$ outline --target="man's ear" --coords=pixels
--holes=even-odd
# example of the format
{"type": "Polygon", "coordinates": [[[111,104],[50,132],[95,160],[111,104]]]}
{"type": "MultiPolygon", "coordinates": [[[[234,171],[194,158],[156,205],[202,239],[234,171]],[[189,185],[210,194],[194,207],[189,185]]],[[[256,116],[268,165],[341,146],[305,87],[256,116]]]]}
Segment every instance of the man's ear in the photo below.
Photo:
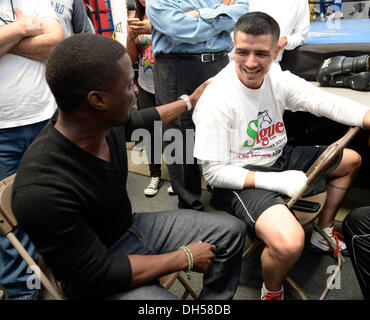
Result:
{"type": "Polygon", "coordinates": [[[107,108],[108,97],[104,91],[90,91],[87,96],[87,99],[91,107],[97,110],[98,111],[105,111],[108,107],[107,108]]]}
{"type": "Polygon", "coordinates": [[[274,52],[274,60],[276,60],[282,48],[280,44],[277,44],[274,52]]]}

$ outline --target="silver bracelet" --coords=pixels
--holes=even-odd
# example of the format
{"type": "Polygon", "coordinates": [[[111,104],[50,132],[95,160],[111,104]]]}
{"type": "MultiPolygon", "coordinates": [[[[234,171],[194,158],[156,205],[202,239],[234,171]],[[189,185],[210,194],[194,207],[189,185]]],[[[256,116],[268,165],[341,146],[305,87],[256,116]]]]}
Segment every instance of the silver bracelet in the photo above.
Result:
{"type": "Polygon", "coordinates": [[[188,111],[192,110],[192,106],[189,98],[188,95],[185,94],[181,96],[180,95],[179,100],[181,99],[185,101],[187,110],[188,111]]]}

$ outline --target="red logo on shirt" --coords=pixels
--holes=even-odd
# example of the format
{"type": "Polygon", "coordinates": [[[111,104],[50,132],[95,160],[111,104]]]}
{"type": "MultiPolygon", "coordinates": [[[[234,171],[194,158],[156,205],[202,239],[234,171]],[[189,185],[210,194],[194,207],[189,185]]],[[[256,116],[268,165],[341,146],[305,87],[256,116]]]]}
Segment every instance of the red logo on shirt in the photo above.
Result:
{"type": "Polygon", "coordinates": [[[284,122],[271,123],[273,122],[266,109],[258,114],[258,119],[250,121],[247,128],[247,134],[249,138],[245,142],[243,146],[251,148],[261,143],[263,146],[267,146],[270,142],[271,137],[277,134],[283,133],[285,131],[284,122]]]}

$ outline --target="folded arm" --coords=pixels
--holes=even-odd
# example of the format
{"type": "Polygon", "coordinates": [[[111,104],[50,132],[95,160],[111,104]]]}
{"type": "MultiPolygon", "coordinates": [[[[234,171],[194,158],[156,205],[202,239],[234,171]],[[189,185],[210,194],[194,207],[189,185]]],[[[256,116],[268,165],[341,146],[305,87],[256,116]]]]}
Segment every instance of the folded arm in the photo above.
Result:
{"type": "Polygon", "coordinates": [[[174,42],[181,43],[196,43],[209,40],[209,38],[224,31],[231,32],[237,19],[244,13],[248,12],[249,5],[247,1],[241,0],[231,5],[219,4],[212,8],[183,8],[175,1],[160,0],[155,2],[151,1],[147,3],[146,12],[149,18],[151,25],[158,31],[170,37],[174,42]],[[199,10],[199,18],[192,14],[185,14],[193,10],[199,10]]]}
{"type": "Polygon", "coordinates": [[[34,36],[22,38],[9,52],[18,55],[31,59],[42,61],[46,60],[49,56],[52,51],[56,46],[60,42],[64,39],[64,32],[59,22],[53,18],[44,18],[40,20],[42,34],[34,36]]]}
{"type": "Polygon", "coordinates": [[[43,33],[40,20],[36,17],[23,15],[21,11],[15,8],[14,12],[16,17],[16,21],[0,26],[0,56],[1,56],[8,52],[24,38],[37,36],[43,33]]]}

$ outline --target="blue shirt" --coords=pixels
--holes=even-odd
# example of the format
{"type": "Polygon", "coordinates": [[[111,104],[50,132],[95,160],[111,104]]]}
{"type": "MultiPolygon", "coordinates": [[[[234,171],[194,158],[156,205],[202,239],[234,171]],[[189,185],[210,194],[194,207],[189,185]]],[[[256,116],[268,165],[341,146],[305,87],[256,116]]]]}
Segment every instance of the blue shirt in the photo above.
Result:
{"type": "Polygon", "coordinates": [[[223,5],[221,0],[151,0],[146,2],[146,13],[150,21],[152,29],[152,33],[153,51],[155,55],[162,53],[193,53],[216,52],[225,51],[229,52],[233,49],[232,40],[230,34],[233,30],[235,24],[239,17],[248,12],[249,5],[247,0],[239,0],[233,5],[223,5]],[[196,18],[185,14],[184,12],[198,9],[200,13],[200,18],[196,18]]]}

